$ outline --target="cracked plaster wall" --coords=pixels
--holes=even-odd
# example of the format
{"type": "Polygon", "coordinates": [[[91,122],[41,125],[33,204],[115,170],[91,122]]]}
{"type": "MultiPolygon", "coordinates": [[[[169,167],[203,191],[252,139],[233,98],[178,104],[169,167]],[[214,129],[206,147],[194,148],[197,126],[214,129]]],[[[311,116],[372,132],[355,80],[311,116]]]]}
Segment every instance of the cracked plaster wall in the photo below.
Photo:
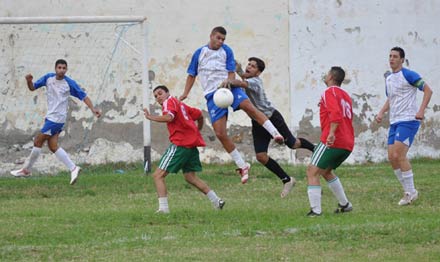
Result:
{"type": "MultiPolygon", "coordinates": [[[[324,88],[320,78],[331,65],[338,64],[346,68],[350,81],[346,86],[354,101],[355,121],[357,140],[355,152],[350,158],[350,162],[381,161],[385,156],[386,124],[378,125],[371,121],[384,101],[383,74],[388,69],[387,60],[389,47],[400,45],[406,49],[410,67],[419,72],[434,89],[434,97],[414,146],[410,151],[411,155],[439,157],[439,95],[435,88],[440,76],[436,73],[439,63],[438,46],[439,36],[435,29],[440,4],[430,1],[417,4],[407,0],[398,6],[393,6],[391,2],[371,1],[261,1],[256,6],[255,1],[219,1],[206,5],[204,0],[188,1],[174,0],[165,2],[132,0],[123,1],[105,0],[97,1],[43,0],[38,3],[40,16],[142,15],[148,17],[149,43],[149,69],[155,73],[150,85],[166,84],[175,96],[181,95],[185,83],[186,69],[193,52],[208,41],[210,28],[222,24],[228,31],[226,43],[233,48],[237,60],[245,63],[248,57],[257,56],[265,60],[267,67],[262,76],[268,96],[281,112],[296,134],[317,142],[319,131],[316,102],[324,88]]],[[[69,63],[69,74],[80,82],[92,99],[106,114],[97,122],[81,101],[72,99],[66,128],[60,143],[78,162],[97,163],[104,161],[140,161],[143,153],[140,77],[138,70],[139,56],[128,50],[121,57],[134,57],[110,69],[110,86],[118,81],[122,84],[116,87],[102,89],[99,82],[87,83],[97,69],[96,64],[103,65],[106,61],[87,62],[75,54],[78,50],[73,48],[56,56],[66,56],[69,63]]],[[[29,154],[32,144],[31,140],[41,126],[46,108],[44,92],[38,91],[32,93],[27,91],[23,77],[30,70],[26,68],[26,61],[39,65],[31,71],[37,77],[53,69],[54,58],[30,47],[11,51],[3,50],[0,65],[0,120],[1,130],[0,143],[1,173],[16,167],[29,154]],[[22,61],[13,60],[17,51],[30,56],[22,61]]],[[[250,121],[242,111],[230,115],[229,132],[246,158],[255,160],[250,132],[250,121]]],[[[202,133],[209,146],[200,151],[203,162],[221,162],[230,160],[215,137],[208,120],[202,133]]],[[[0,16],[34,16],[34,8],[20,1],[1,1],[0,16]]],[[[166,126],[152,122],[152,139],[153,159],[157,160],[167,145],[166,126]]],[[[283,147],[272,146],[269,153],[275,158],[292,163],[307,161],[309,154],[303,150],[291,151],[283,147]]],[[[207,111],[201,88],[197,81],[186,102],[207,111]]],[[[15,26],[13,32],[0,37],[0,46],[10,47],[15,38],[23,36],[27,27],[15,26]]],[[[52,172],[61,168],[45,148],[46,155],[37,168],[43,172],[52,172]]],[[[83,34],[66,34],[68,41],[82,43],[87,37],[83,34]]],[[[158,105],[152,105],[153,111],[160,112],[158,105]]],[[[135,38],[128,37],[136,47],[135,38]]],[[[108,59],[108,55],[90,54],[100,56],[108,59]]]]}

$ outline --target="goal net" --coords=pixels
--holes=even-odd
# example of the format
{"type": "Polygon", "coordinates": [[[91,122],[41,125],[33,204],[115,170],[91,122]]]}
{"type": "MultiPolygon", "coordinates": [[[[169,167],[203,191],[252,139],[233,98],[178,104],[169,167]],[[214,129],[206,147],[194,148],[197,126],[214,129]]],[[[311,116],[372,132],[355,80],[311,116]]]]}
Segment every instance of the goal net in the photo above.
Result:
{"type": "MultiPolygon", "coordinates": [[[[146,46],[146,32],[143,17],[63,17],[59,18],[1,18],[0,27],[0,123],[7,123],[5,133],[9,130],[19,130],[25,132],[30,132],[40,129],[46,110],[46,100],[41,93],[29,94],[24,76],[30,72],[34,77],[34,81],[49,72],[53,72],[56,59],[65,59],[69,65],[67,75],[79,83],[97,107],[106,114],[98,121],[102,122],[102,128],[108,128],[101,133],[108,136],[109,141],[115,139],[111,129],[112,125],[142,126],[144,132],[137,134],[144,145],[144,161],[150,162],[150,138],[149,122],[145,121],[141,111],[144,104],[149,104],[148,76],[146,46]]],[[[94,133],[93,126],[98,124],[86,106],[73,99],[70,103],[71,110],[67,122],[74,122],[76,127],[81,126],[83,129],[73,150],[78,151],[88,147],[100,134],[94,133]]],[[[120,142],[127,138],[120,130],[120,142]]],[[[137,140],[130,137],[131,144],[137,140]]]]}

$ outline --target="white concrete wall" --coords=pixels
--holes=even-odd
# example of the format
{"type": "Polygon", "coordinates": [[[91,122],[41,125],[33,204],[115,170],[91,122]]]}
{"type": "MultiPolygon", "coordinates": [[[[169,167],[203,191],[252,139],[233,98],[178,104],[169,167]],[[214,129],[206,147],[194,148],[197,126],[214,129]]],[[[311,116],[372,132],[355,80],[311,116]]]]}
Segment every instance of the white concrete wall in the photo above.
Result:
{"type": "MultiPolygon", "coordinates": [[[[210,30],[215,26],[222,25],[228,29],[227,43],[235,50],[236,59],[243,62],[250,56],[261,56],[267,63],[267,69],[263,76],[271,98],[289,118],[289,110],[284,105],[289,105],[289,96],[276,94],[288,92],[289,81],[288,62],[288,1],[262,2],[257,4],[253,1],[221,1],[217,2],[195,1],[138,1],[134,0],[120,1],[65,1],[43,0],[34,4],[24,1],[1,1],[0,16],[81,16],[140,15],[148,17],[149,41],[149,51],[150,55],[149,68],[156,74],[152,85],[166,84],[175,96],[182,93],[186,77],[186,69],[192,54],[196,49],[208,42],[210,30]]],[[[142,157],[142,134],[138,132],[140,138],[134,139],[135,134],[125,135],[124,131],[139,130],[140,117],[134,114],[140,108],[139,99],[130,105],[131,98],[135,96],[133,91],[122,89],[116,91],[106,89],[99,96],[97,105],[105,108],[104,118],[94,125],[90,132],[93,136],[87,145],[91,152],[96,152],[95,147],[104,151],[113,152],[111,144],[116,143],[115,134],[120,135],[121,143],[127,140],[132,147],[127,146],[127,150],[119,153],[123,155],[130,155],[136,161],[142,157]],[[128,121],[132,126],[125,128],[121,127],[128,122],[122,118],[130,114],[124,111],[131,111],[134,118],[128,121]],[[109,134],[113,128],[118,130],[109,134]],[[101,135],[105,138],[96,140],[101,135]],[[115,122],[122,123],[118,127],[115,122]]],[[[10,158],[16,155],[15,151],[21,151],[16,158],[21,163],[29,152],[31,137],[41,126],[45,110],[44,95],[38,94],[37,103],[26,107],[19,106],[24,100],[26,105],[35,100],[36,94],[28,92],[22,79],[25,70],[18,70],[16,85],[17,92],[9,92],[8,96],[2,95],[1,99],[7,106],[0,110],[0,118],[3,125],[3,135],[9,127],[21,134],[19,139],[15,136],[12,140],[2,141],[8,146],[2,152],[10,158]],[[34,108],[37,113],[32,121],[23,117],[27,110],[34,108]],[[27,144],[24,149],[21,144],[27,144]]],[[[250,121],[244,113],[238,112],[231,115],[230,126],[241,126],[230,132],[248,159],[254,157],[249,132],[250,121]]],[[[202,159],[207,162],[229,161],[229,157],[214,138],[209,124],[203,134],[208,143],[208,147],[202,150],[202,159]]],[[[166,145],[167,138],[164,126],[152,124],[153,159],[157,159],[166,145]]],[[[74,145],[69,144],[83,141],[84,129],[66,134],[61,144],[68,147],[68,153],[75,154],[74,145]],[[72,138],[73,133],[78,134],[72,138]]],[[[73,110],[70,122],[90,122],[90,112],[79,103],[73,110]]],[[[188,103],[207,110],[198,81],[189,96],[188,103]]],[[[76,62],[74,56],[70,54],[69,73],[74,74],[76,79],[82,78],[75,70],[81,67],[81,61],[76,62]]],[[[73,158],[82,161],[94,161],[93,155],[83,156],[83,152],[73,158]]],[[[95,87],[89,85],[88,91],[92,99],[98,95],[95,87]]],[[[272,151],[287,160],[290,156],[285,157],[284,149],[280,148],[272,151]]],[[[51,69],[53,65],[42,65],[41,73],[51,69]]],[[[113,154],[105,156],[100,155],[100,159],[114,159],[113,154]]],[[[48,160],[48,165],[58,162],[48,160]]],[[[36,53],[36,49],[27,50],[36,53]]]]}
{"type": "MultiPolygon", "coordinates": [[[[389,50],[396,45],[405,49],[408,62],[407,67],[418,72],[433,89],[434,93],[429,107],[426,111],[426,118],[410,151],[410,156],[440,157],[439,106],[440,93],[438,87],[440,80],[439,68],[440,64],[440,35],[438,30],[440,7],[440,1],[416,1],[410,0],[392,1],[314,1],[291,0],[289,4],[290,22],[290,44],[291,86],[292,98],[291,102],[292,126],[300,130],[309,125],[319,126],[319,113],[317,105],[320,95],[326,87],[321,79],[331,66],[338,65],[345,69],[351,82],[343,86],[351,95],[354,103],[356,140],[355,150],[350,159],[351,162],[379,161],[386,159],[386,140],[388,123],[381,125],[374,123],[374,117],[378,112],[386,99],[384,88],[384,74],[389,68],[388,62],[389,50]]],[[[420,102],[424,93],[419,92],[418,97],[420,102]]]]}
{"type": "MultiPolygon", "coordinates": [[[[320,77],[331,65],[338,64],[346,68],[351,81],[346,87],[352,95],[355,103],[357,140],[356,150],[350,161],[384,160],[386,127],[372,124],[372,118],[385,100],[383,89],[383,74],[388,68],[387,62],[388,52],[392,46],[399,45],[405,48],[411,68],[419,72],[433,88],[435,93],[424,125],[410,154],[439,157],[439,92],[437,92],[439,56],[438,47],[440,36],[434,29],[439,22],[440,4],[436,1],[400,1],[398,6],[394,6],[395,1],[308,1],[294,0],[272,1],[231,1],[173,0],[169,1],[135,0],[118,1],[112,0],[85,1],[59,0],[41,0],[37,3],[21,0],[0,1],[0,16],[84,16],[139,15],[148,17],[150,58],[149,67],[155,74],[153,85],[166,84],[174,95],[180,95],[184,87],[187,66],[193,52],[208,41],[210,31],[214,26],[223,25],[228,31],[226,42],[233,48],[237,59],[243,62],[250,56],[258,56],[266,60],[267,68],[262,75],[268,95],[297,133],[310,138],[316,143],[318,136],[317,98],[324,89],[320,77]]],[[[111,148],[115,145],[134,161],[142,159],[141,115],[136,115],[141,100],[132,101],[137,92],[123,88],[119,90],[105,90],[98,100],[98,105],[105,108],[105,115],[102,121],[92,126],[96,129],[87,145],[93,153],[98,149],[109,154],[87,155],[86,151],[76,155],[75,159],[96,163],[106,159],[114,161],[117,156],[111,148]]],[[[39,97],[33,108],[38,114],[33,121],[22,117],[36,94],[27,92],[24,81],[20,80],[15,83],[17,89],[10,93],[0,92],[0,115],[1,133],[3,137],[8,128],[15,128],[21,135],[13,141],[1,141],[5,146],[0,151],[9,156],[9,161],[2,160],[2,170],[13,168],[10,158],[15,156],[19,163],[29,153],[30,139],[41,125],[44,112],[44,97],[39,97]],[[16,119],[14,126],[9,126],[4,120],[13,113],[16,119]]],[[[230,119],[230,132],[247,159],[254,158],[249,131],[250,121],[243,112],[233,113],[230,119]]],[[[204,134],[209,146],[202,151],[202,159],[208,163],[229,160],[228,156],[221,148],[208,124],[204,134]]],[[[152,124],[153,159],[157,159],[166,145],[165,126],[152,124]]],[[[270,153],[276,158],[293,162],[304,158],[284,148],[274,147],[270,153]]],[[[191,105],[206,109],[200,86],[196,83],[187,101],[191,105]]],[[[73,108],[71,123],[89,121],[91,115],[82,104],[73,108]]],[[[68,152],[74,154],[74,143],[83,139],[83,129],[63,137],[62,145],[69,145],[68,152]]],[[[79,68],[81,63],[71,56],[70,69],[79,68]]],[[[22,79],[24,71],[16,67],[17,79],[22,79]]],[[[95,87],[87,91],[93,96],[99,96],[95,87]]],[[[32,54],[35,50],[31,48],[27,51],[32,54]]]]}

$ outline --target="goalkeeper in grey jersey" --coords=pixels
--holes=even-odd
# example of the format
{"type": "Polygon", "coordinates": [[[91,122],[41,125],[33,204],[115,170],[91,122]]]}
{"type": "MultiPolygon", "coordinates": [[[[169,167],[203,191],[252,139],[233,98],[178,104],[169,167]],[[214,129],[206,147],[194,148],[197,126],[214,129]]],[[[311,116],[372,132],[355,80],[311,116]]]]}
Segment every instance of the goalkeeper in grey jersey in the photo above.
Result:
{"type": "MultiPolygon", "coordinates": [[[[248,63],[244,73],[240,64],[237,63],[237,68],[236,72],[240,76],[242,80],[235,79],[228,82],[230,85],[242,87],[255,107],[265,114],[285,139],[285,145],[292,149],[300,148],[304,148],[313,152],[315,146],[310,142],[303,138],[295,138],[289,129],[283,117],[280,113],[272,104],[268,99],[264,91],[262,81],[259,75],[265,70],[265,63],[261,59],[254,57],[248,58],[248,63]]],[[[257,160],[280,178],[284,185],[281,194],[282,198],[286,197],[296,183],[294,177],[289,176],[277,162],[268,156],[268,147],[272,137],[263,127],[252,119],[252,133],[255,152],[257,160]]]]}

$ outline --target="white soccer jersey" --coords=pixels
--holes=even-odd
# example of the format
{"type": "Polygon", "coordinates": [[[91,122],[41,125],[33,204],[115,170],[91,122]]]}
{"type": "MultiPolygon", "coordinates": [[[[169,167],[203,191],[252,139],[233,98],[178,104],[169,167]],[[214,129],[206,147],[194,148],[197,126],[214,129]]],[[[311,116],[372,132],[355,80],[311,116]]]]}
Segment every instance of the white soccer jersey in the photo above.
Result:
{"type": "Polygon", "coordinates": [[[56,73],[48,73],[39,79],[34,83],[34,87],[37,89],[43,86],[46,86],[47,105],[48,110],[45,118],[53,122],[60,123],[65,123],[67,117],[68,103],[68,99],[70,95],[74,96],[83,101],[87,95],[79,86],[75,81],[66,76],[61,80],[56,80],[56,73]]]}
{"type": "Polygon", "coordinates": [[[386,94],[389,100],[390,108],[390,124],[405,121],[411,121],[416,120],[415,117],[418,110],[417,101],[416,102],[417,89],[423,91],[425,83],[423,79],[415,72],[405,68],[402,68],[399,72],[393,73],[386,77],[386,94]]]}
{"type": "Polygon", "coordinates": [[[206,45],[196,50],[192,57],[191,62],[188,68],[187,72],[189,75],[196,76],[198,75],[205,95],[215,91],[221,83],[228,78],[228,72],[235,72],[235,61],[232,49],[227,46],[228,45],[223,44],[218,50],[212,50],[206,45]]]}

